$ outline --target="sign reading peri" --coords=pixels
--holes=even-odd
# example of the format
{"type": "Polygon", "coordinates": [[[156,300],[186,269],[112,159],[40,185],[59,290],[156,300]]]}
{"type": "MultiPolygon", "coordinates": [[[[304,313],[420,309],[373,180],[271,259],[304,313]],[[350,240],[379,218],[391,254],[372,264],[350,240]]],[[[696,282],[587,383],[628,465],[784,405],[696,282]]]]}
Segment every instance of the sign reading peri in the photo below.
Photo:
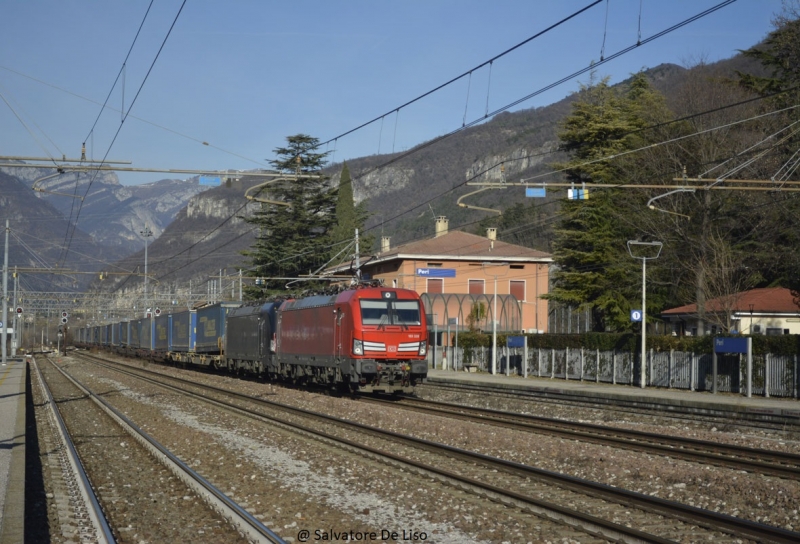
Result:
{"type": "Polygon", "coordinates": [[[714,340],[714,351],[717,353],[747,353],[747,338],[741,337],[716,337],[714,340]]]}
{"type": "Polygon", "coordinates": [[[420,277],[452,278],[456,277],[456,269],[434,268],[416,268],[416,275],[420,277]]]}

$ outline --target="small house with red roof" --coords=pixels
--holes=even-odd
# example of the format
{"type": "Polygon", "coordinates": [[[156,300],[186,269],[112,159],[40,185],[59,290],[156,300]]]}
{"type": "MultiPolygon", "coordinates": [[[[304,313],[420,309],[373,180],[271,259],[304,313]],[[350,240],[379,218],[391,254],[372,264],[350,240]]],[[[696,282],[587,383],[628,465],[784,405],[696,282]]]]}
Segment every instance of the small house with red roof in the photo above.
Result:
{"type": "MultiPolygon", "coordinates": [[[[705,306],[705,330],[707,334],[713,334],[736,331],[740,334],[751,335],[767,335],[800,334],[800,301],[787,288],[758,288],[708,300],[705,306]]],[[[671,325],[673,333],[679,335],[698,335],[699,314],[697,304],[691,304],[663,311],[660,316],[671,325]]]]}

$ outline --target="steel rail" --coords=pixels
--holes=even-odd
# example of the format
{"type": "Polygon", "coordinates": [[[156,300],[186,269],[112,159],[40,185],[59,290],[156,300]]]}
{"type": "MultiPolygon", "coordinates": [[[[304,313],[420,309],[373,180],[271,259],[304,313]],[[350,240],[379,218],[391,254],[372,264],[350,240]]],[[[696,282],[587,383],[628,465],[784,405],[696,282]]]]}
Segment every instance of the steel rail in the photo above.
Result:
{"type": "MultiPolygon", "coordinates": [[[[41,388],[47,400],[46,403],[57,424],[56,430],[60,440],[66,447],[66,455],[74,473],[78,478],[78,488],[83,501],[87,508],[89,520],[94,530],[98,543],[114,544],[116,540],[100,505],[91,483],[79,458],[77,451],[71,438],[52,394],[40,371],[38,364],[34,357],[33,364],[41,388]]],[[[44,358],[49,361],[49,357],[44,358]]]]}
{"type": "MultiPolygon", "coordinates": [[[[405,443],[424,450],[448,454],[472,463],[476,462],[526,478],[536,479],[586,495],[601,498],[707,528],[762,542],[793,543],[800,541],[800,533],[643,494],[470,451],[390,431],[228,390],[183,379],[91,357],[87,359],[105,367],[181,393],[190,395],[251,417],[264,418],[279,424],[291,427],[325,440],[343,444],[411,466],[472,487],[483,489],[491,495],[500,494],[517,503],[524,502],[528,508],[537,513],[542,509],[564,516],[566,510],[582,524],[591,524],[604,536],[613,537],[605,531],[620,531],[616,538],[634,541],[662,542],[668,540],[624,526],[503,489],[447,471],[427,465],[317,430],[260,413],[256,413],[233,404],[180,388],[141,374],[153,375],[180,383],[302,416],[405,443]]],[[[575,525],[585,531],[584,525],[575,525]]]]}
{"type": "Polygon", "coordinates": [[[704,404],[702,408],[665,403],[655,399],[643,400],[634,396],[630,398],[595,396],[590,393],[573,394],[568,391],[558,389],[557,385],[549,385],[547,389],[534,389],[523,387],[508,386],[496,387],[488,383],[478,383],[448,382],[446,378],[433,378],[429,377],[424,387],[492,395],[517,400],[523,399],[527,401],[586,407],[623,412],[634,412],[640,415],[646,411],[649,415],[676,419],[696,421],[697,415],[702,414],[708,422],[784,432],[800,432],[800,418],[794,413],[782,415],[734,410],[725,410],[709,404],[704,404]]]}
{"type": "Polygon", "coordinates": [[[182,481],[207,501],[210,506],[226,518],[253,542],[282,544],[286,542],[252,515],[188,466],[166,448],[136,425],[106,401],[92,392],[59,366],[50,361],[55,368],[86,395],[94,401],[97,405],[129,434],[182,481]]]}
{"type": "Polygon", "coordinates": [[[491,409],[480,408],[415,398],[401,398],[396,400],[362,397],[365,402],[388,404],[423,413],[437,413],[474,422],[491,424],[525,431],[552,434],[571,439],[591,442],[705,463],[794,480],[800,479],[800,455],[722,443],[619,428],[587,423],[568,421],[525,414],[514,414],[491,409]]]}

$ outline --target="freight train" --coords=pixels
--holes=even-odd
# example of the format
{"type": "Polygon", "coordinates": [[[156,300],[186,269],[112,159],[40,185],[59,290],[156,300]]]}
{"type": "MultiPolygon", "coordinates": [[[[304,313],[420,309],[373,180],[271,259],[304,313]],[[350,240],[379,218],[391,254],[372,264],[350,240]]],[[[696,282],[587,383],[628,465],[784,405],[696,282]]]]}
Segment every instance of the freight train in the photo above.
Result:
{"type": "Polygon", "coordinates": [[[141,357],[156,361],[211,367],[233,373],[254,375],[270,380],[333,387],[354,392],[409,393],[426,378],[428,341],[425,311],[418,294],[409,290],[366,285],[346,289],[334,294],[255,304],[217,303],[190,310],[104,325],[81,327],[73,335],[77,347],[108,349],[123,355],[141,357]]]}

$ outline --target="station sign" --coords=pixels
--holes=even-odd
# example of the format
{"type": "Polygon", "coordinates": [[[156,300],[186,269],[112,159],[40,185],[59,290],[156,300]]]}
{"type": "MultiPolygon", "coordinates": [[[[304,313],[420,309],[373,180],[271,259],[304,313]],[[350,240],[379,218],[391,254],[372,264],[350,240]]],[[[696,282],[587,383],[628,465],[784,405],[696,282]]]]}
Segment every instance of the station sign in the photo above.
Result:
{"type": "Polygon", "coordinates": [[[456,277],[456,269],[434,268],[416,268],[416,276],[421,277],[452,278],[456,277]]]}
{"type": "Polygon", "coordinates": [[[527,187],[525,191],[525,196],[529,198],[546,198],[546,188],[539,188],[527,187]]]}
{"type": "Polygon", "coordinates": [[[221,177],[217,176],[199,176],[199,185],[210,186],[220,186],[222,182],[221,177]]]}
{"type": "Polygon", "coordinates": [[[747,338],[741,337],[714,337],[714,353],[747,353],[747,338]]]}

